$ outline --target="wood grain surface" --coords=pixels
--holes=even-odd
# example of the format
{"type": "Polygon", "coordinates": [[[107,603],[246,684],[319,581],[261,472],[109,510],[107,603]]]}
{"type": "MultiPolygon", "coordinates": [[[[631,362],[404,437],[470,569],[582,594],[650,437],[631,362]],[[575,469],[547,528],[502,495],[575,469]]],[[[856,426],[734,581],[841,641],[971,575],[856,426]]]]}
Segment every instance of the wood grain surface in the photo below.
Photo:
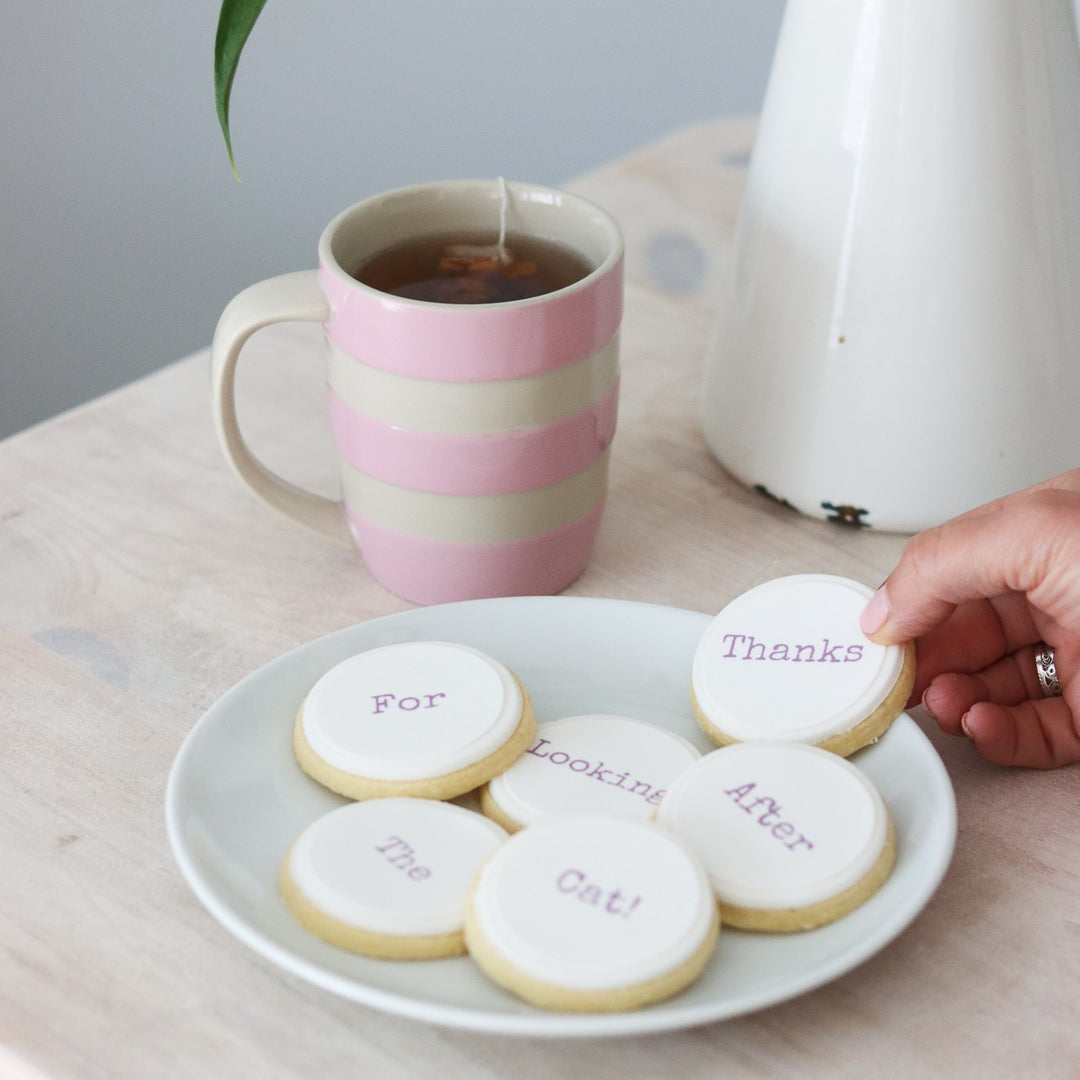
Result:
{"type": "MultiPolygon", "coordinates": [[[[229,472],[211,431],[206,351],[0,443],[0,1077],[10,1080],[401,1077],[538,1080],[672,1077],[1065,1077],[1080,1074],[1080,906],[1077,774],[999,770],[981,763],[964,740],[941,737],[921,711],[914,714],[945,760],[959,800],[959,838],[954,862],[937,894],[904,935],[857,970],[819,990],[753,1015],[684,1032],[620,1040],[532,1040],[458,1032],[390,1016],[341,1000],[276,969],[232,938],[204,911],[179,874],[166,843],[163,802],[168,770],[187,731],[223,692],[262,663],[329,631],[410,606],[372,582],[357,554],[332,547],[256,502],[229,472]]],[[[729,119],[690,128],[566,186],[603,204],[621,221],[629,245],[621,407],[609,504],[591,565],[570,594],[639,600],[713,612],[746,587],[784,572],[836,572],[875,584],[888,574],[905,538],[809,520],[737,484],[709,457],[696,420],[699,375],[738,205],[754,125],[729,119]]],[[[299,483],[333,492],[335,468],[325,419],[320,338],[307,327],[261,331],[241,362],[243,430],[267,463],[299,483]]]]}

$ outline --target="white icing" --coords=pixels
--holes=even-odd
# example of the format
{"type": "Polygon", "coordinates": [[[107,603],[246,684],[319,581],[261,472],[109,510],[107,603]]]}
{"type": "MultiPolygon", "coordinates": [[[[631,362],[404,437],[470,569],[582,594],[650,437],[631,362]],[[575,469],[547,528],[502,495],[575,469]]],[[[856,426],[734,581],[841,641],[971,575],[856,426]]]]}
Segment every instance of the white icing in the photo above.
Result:
{"type": "Polygon", "coordinates": [[[337,920],[378,933],[416,935],[451,933],[462,929],[466,894],[479,866],[507,837],[503,829],[485,817],[451,804],[422,799],[392,798],[351,803],[323,815],[304,830],[290,851],[288,871],[300,892],[323,912],[337,920]]]}
{"type": "Polygon", "coordinates": [[[579,990],[597,990],[632,985],[663,974],[687,960],[702,946],[711,929],[716,904],[701,866],[674,836],[653,823],[606,817],[552,818],[521,830],[500,847],[481,870],[472,901],[475,920],[484,938],[515,968],[550,984],[579,990]]]}
{"type": "Polygon", "coordinates": [[[686,767],[701,756],[695,747],[672,731],[641,721],[620,716],[595,714],[563,718],[538,725],[536,738],[528,750],[488,786],[489,795],[513,821],[525,825],[556,815],[577,814],[606,814],[649,821],[671,781],[686,767]]]}
{"type": "Polygon", "coordinates": [[[683,839],[704,864],[720,901],[757,910],[803,907],[834,896],[863,878],[880,856],[887,839],[888,817],[883,799],[870,780],[851,762],[827,751],[802,743],[737,743],[706,755],[677,778],[661,805],[656,820],[683,839]]]}
{"type": "Polygon", "coordinates": [[[774,579],[737,597],[712,620],[696,649],[692,672],[693,693],[702,712],[716,727],[736,740],[765,739],[817,742],[853,727],[879,706],[900,675],[905,654],[901,647],[876,645],[863,634],[857,620],[872,591],[858,582],[830,575],[798,575],[774,579]]]}
{"type": "Polygon", "coordinates": [[[411,642],[380,647],[354,656],[331,669],[315,684],[304,703],[301,720],[305,737],[314,752],[330,765],[355,775],[384,780],[426,779],[451,773],[481,760],[498,750],[519,725],[523,703],[520,688],[510,672],[498,661],[468,646],[442,642],[411,642]]]}

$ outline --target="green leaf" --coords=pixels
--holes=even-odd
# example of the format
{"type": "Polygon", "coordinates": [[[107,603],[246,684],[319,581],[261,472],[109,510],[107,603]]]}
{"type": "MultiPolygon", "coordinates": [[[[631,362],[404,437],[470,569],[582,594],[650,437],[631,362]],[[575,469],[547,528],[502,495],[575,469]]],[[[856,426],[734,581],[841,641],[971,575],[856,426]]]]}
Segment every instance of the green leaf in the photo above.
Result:
{"type": "Polygon", "coordinates": [[[223,0],[220,12],[215,45],[214,81],[217,112],[233,173],[239,180],[239,175],[235,162],[229,125],[229,105],[232,87],[242,49],[267,0],[223,0]]]}

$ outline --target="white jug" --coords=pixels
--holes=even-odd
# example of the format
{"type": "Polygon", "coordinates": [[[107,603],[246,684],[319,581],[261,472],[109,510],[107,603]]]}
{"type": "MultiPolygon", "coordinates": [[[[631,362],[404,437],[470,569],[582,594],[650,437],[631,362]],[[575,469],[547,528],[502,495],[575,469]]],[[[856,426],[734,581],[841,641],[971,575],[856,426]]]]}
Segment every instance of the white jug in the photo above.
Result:
{"type": "Polygon", "coordinates": [[[1080,464],[1080,52],[1073,0],[788,0],[750,169],[731,269],[704,378],[701,420],[715,457],[737,478],[808,514],[899,532],[914,532],[998,496],[1080,464]]]}

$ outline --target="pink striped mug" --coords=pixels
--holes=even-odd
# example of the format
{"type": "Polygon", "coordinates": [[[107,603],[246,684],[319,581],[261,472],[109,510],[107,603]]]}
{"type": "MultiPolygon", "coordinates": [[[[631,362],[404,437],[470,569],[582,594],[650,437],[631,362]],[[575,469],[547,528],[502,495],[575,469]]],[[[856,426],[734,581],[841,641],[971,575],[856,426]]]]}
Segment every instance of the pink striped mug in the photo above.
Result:
{"type": "Polygon", "coordinates": [[[220,317],[212,349],[214,419],[225,454],[240,479],[267,503],[330,538],[356,544],[374,578],[403,598],[426,604],[481,597],[556,593],[583,572],[593,547],[606,496],[609,449],[616,425],[623,249],[619,227],[605,211],[578,196],[536,185],[490,181],[450,181],[410,187],[369,198],[344,211],[325,229],[319,244],[319,269],[278,276],[250,287],[232,300],[220,317]],[[268,470],[245,445],[237,423],[234,382],[237,362],[247,338],[264,325],[291,320],[318,321],[325,326],[330,423],[341,466],[341,502],[299,489],[268,470]],[[503,213],[508,232],[552,241],[582,256],[590,269],[586,276],[562,289],[527,299],[481,304],[452,304],[406,299],[366,286],[348,271],[391,245],[441,233],[491,232],[503,213]]]}

